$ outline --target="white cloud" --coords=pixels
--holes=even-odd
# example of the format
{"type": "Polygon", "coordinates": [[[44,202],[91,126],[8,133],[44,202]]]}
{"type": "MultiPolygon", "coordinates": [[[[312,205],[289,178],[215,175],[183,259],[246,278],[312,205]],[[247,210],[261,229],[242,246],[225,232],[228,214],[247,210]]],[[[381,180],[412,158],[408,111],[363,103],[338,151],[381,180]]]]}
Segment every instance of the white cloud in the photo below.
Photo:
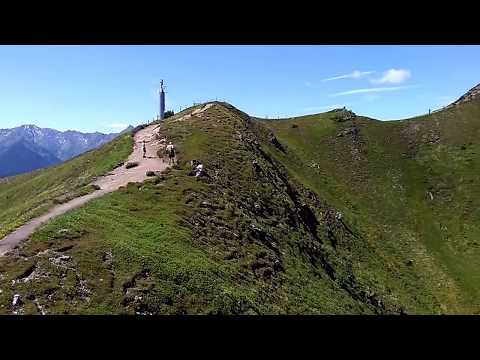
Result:
{"type": "Polygon", "coordinates": [[[343,75],[333,77],[324,79],[321,81],[329,81],[341,79],[352,78],[357,79],[366,76],[375,72],[376,71],[362,71],[356,70],[351,73],[343,75]]]}
{"type": "Polygon", "coordinates": [[[385,92],[394,91],[411,88],[418,87],[416,86],[398,86],[396,87],[382,87],[370,88],[356,89],[342,92],[336,93],[329,95],[332,97],[364,93],[370,93],[385,92]]]}
{"type": "Polygon", "coordinates": [[[307,111],[315,111],[330,110],[335,109],[342,108],[347,105],[345,104],[335,104],[331,105],[321,106],[316,106],[308,107],[303,110],[307,111]]]}
{"type": "Polygon", "coordinates": [[[390,69],[386,71],[385,71],[379,79],[375,79],[371,80],[372,83],[377,84],[397,84],[402,83],[409,79],[411,77],[411,73],[409,70],[405,69],[390,69]]]}
{"type": "Polygon", "coordinates": [[[114,123],[106,125],[106,126],[110,128],[123,130],[124,129],[128,127],[129,126],[128,124],[120,123],[114,123]]]}

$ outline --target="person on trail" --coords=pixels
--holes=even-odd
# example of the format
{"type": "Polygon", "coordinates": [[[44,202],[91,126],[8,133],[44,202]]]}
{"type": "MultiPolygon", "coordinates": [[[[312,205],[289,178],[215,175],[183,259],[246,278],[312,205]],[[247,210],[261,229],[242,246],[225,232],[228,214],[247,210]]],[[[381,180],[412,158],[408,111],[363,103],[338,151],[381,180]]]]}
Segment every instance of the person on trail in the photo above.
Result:
{"type": "Polygon", "coordinates": [[[145,139],[143,142],[143,158],[146,158],[146,148],[145,139]]]}
{"type": "Polygon", "coordinates": [[[167,154],[168,152],[169,161],[169,165],[173,163],[174,165],[175,163],[175,148],[171,141],[169,143],[166,148],[167,154]]]}

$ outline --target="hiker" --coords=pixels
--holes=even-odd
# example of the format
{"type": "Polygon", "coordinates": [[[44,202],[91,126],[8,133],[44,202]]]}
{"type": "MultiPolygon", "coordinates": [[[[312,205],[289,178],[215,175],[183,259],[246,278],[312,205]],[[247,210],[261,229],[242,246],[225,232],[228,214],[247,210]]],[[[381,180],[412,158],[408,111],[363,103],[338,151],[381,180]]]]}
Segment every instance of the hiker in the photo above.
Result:
{"type": "Polygon", "coordinates": [[[143,142],[143,158],[146,158],[146,148],[145,139],[143,142]]]}
{"type": "Polygon", "coordinates": [[[174,165],[175,163],[175,148],[171,141],[169,143],[166,148],[167,154],[168,152],[169,161],[169,165],[173,163],[174,165]]]}

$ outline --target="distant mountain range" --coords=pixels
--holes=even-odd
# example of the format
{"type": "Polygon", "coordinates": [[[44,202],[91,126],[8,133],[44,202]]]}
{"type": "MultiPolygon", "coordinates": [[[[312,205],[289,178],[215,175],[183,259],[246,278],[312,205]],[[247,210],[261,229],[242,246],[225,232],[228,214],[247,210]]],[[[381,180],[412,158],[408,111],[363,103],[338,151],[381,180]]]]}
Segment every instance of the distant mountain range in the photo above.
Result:
{"type": "Polygon", "coordinates": [[[0,177],[10,176],[31,171],[37,169],[54,165],[74,157],[92,149],[96,148],[113,139],[120,134],[130,130],[133,127],[129,127],[120,133],[115,133],[105,134],[97,132],[93,133],[83,133],[76,131],[68,131],[62,132],[57,130],[45,128],[40,128],[34,125],[25,125],[10,129],[0,129],[0,177]]]}

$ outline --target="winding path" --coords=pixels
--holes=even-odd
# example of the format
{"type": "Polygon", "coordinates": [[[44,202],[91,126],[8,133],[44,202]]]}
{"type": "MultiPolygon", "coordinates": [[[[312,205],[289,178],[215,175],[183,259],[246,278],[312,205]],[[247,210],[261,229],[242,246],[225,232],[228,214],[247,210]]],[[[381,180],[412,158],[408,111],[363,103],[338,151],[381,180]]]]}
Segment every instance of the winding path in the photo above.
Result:
{"type": "Polygon", "coordinates": [[[51,209],[45,214],[31,220],[8,235],[0,241],[0,256],[4,255],[15,248],[21,242],[29,238],[42,224],[71,210],[80,207],[89,201],[114,191],[126,185],[130,182],[143,182],[147,177],[147,171],[159,172],[164,170],[168,167],[168,163],[159,158],[157,154],[158,150],[162,149],[164,145],[165,139],[161,139],[156,130],[159,125],[153,124],[137,132],[134,137],[134,144],[133,151],[128,158],[127,162],[139,162],[138,166],[128,169],[123,166],[117,168],[108,174],[97,179],[93,184],[99,186],[100,189],[84,196],[79,197],[51,209]],[[146,158],[143,158],[143,144],[144,140],[146,147],[146,158]]]}
{"type": "MultiPolygon", "coordinates": [[[[91,184],[99,186],[100,189],[84,196],[79,197],[51,209],[45,214],[31,220],[0,240],[0,256],[3,256],[12,250],[21,242],[27,239],[42,225],[46,222],[71,210],[79,207],[91,200],[100,197],[121,187],[126,185],[130,182],[142,182],[149,177],[145,174],[149,171],[160,172],[166,169],[170,165],[157,156],[157,151],[164,148],[166,139],[161,137],[158,132],[159,124],[152,124],[137,132],[134,137],[134,145],[133,150],[126,162],[138,162],[138,166],[128,169],[123,166],[116,168],[111,172],[97,179],[91,184]],[[143,145],[144,141],[146,146],[146,158],[143,157],[143,145]]],[[[202,118],[206,110],[215,105],[215,103],[207,103],[202,107],[172,121],[172,122],[181,121],[194,117],[202,118]]]]}

